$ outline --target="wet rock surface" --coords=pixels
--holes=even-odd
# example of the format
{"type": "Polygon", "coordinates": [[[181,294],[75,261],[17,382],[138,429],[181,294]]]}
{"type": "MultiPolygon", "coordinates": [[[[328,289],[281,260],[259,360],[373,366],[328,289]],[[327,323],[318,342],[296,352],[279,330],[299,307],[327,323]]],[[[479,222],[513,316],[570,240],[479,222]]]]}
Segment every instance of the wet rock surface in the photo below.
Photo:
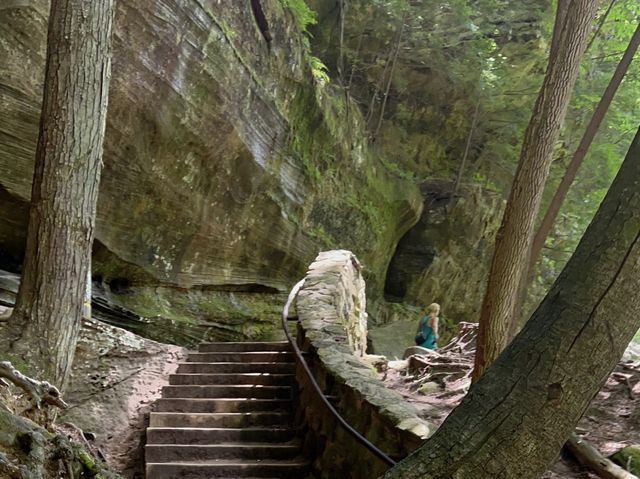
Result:
{"type": "MultiPolygon", "coordinates": [[[[443,312],[452,323],[477,320],[486,284],[494,239],[500,223],[503,201],[498,195],[487,192],[478,187],[466,187],[459,190],[453,198],[453,183],[434,180],[420,185],[425,204],[420,220],[399,242],[387,273],[385,295],[387,300],[425,306],[433,302],[441,304],[443,312]]],[[[381,324],[389,321],[383,313],[377,322],[381,324]]]]}
{"type": "MultiPolygon", "coordinates": [[[[248,2],[190,2],[144,0],[118,3],[114,27],[114,53],[93,265],[94,280],[109,285],[122,283],[130,287],[111,289],[111,301],[151,320],[167,315],[153,303],[167,294],[154,294],[153,288],[173,288],[176,295],[189,295],[192,288],[214,288],[231,293],[242,291],[257,296],[284,292],[301,277],[318,250],[330,247],[351,247],[366,263],[372,292],[381,290],[387,265],[396,242],[417,219],[422,206],[418,191],[409,181],[390,174],[368,150],[356,106],[346,118],[344,96],[327,87],[319,91],[312,79],[300,34],[291,13],[277,0],[261,1],[262,20],[270,26],[268,43],[248,2]]],[[[22,258],[42,88],[48,3],[44,0],[13,3],[0,9],[0,167],[0,267],[18,272],[22,258]]],[[[238,319],[234,294],[217,294],[215,311],[202,314],[181,306],[171,319],[198,335],[204,319],[212,322],[212,336],[238,319]]],[[[239,317],[250,326],[230,330],[235,339],[261,337],[265,324],[252,328],[250,323],[263,321],[267,315],[272,330],[277,327],[277,316],[265,309],[239,317]]]]}

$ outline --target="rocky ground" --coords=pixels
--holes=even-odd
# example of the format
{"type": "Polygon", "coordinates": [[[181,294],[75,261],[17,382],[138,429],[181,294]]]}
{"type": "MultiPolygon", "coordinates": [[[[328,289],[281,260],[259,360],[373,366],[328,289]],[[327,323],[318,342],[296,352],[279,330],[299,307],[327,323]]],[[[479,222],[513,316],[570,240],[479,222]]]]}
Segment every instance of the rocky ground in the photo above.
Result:
{"type": "MultiPolygon", "coordinates": [[[[390,362],[384,378],[386,384],[403,395],[406,400],[419,406],[430,420],[439,425],[462,399],[470,384],[470,377],[475,349],[475,327],[463,325],[461,334],[436,354],[411,348],[408,359],[390,362]]],[[[576,428],[577,433],[596,447],[603,455],[608,456],[626,446],[640,444],[640,346],[632,343],[622,359],[594,399],[576,428]]],[[[596,475],[576,462],[569,452],[563,450],[555,465],[544,475],[542,479],[598,479],[596,475]]]]}
{"type": "MultiPolygon", "coordinates": [[[[179,361],[186,356],[186,350],[176,346],[168,345],[142,338],[130,332],[93,320],[83,322],[77,347],[73,373],[64,397],[69,406],[58,416],[56,432],[76,441],[105,461],[108,466],[128,478],[143,478],[144,474],[142,460],[148,413],[152,404],[160,395],[162,386],[167,385],[169,375],[174,372],[179,361]]],[[[0,388],[0,403],[10,404],[9,397],[20,393],[16,388],[0,388]]],[[[12,310],[0,305],[0,328],[12,310]]],[[[0,443],[0,454],[6,452],[0,443]]]]}

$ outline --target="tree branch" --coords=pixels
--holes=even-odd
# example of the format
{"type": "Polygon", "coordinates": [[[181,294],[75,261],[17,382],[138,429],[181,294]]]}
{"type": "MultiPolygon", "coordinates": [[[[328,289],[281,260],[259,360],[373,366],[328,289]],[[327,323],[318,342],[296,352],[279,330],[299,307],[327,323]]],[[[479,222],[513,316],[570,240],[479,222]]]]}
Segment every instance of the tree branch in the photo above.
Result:
{"type": "Polygon", "coordinates": [[[573,432],[565,445],[580,463],[590,468],[597,474],[604,479],[639,479],[634,475],[620,467],[605,457],[593,446],[588,442],[573,432]]]}

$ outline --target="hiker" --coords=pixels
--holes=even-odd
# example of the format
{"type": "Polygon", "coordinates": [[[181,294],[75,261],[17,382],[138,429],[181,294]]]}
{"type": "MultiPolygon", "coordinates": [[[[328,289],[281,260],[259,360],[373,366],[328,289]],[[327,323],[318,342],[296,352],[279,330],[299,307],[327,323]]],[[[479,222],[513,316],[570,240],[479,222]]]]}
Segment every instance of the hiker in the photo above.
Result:
{"type": "Polygon", "coordinates": [[[433,303],[427,307],[427,314],[420,319],[415,339],[416,345],[422,347],[430,349],[437,349],[437,340],[439,339],[438,332],[438,317],[440,310],[440,305],[436,303],[433,303]]]}

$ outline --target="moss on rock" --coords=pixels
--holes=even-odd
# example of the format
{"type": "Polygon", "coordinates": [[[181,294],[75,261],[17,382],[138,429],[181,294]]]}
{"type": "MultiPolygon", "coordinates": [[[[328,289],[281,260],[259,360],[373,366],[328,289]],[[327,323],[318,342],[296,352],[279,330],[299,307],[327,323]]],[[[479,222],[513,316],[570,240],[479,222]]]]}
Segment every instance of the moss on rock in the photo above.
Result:
{"type": "Polygon", "coordinates": [[[611,456],[610,459],[617,464],[633,474],[638,475],[640,474],[640,446],[636,445],[632,446],[628,446],[620,450],[611,456]]]}

